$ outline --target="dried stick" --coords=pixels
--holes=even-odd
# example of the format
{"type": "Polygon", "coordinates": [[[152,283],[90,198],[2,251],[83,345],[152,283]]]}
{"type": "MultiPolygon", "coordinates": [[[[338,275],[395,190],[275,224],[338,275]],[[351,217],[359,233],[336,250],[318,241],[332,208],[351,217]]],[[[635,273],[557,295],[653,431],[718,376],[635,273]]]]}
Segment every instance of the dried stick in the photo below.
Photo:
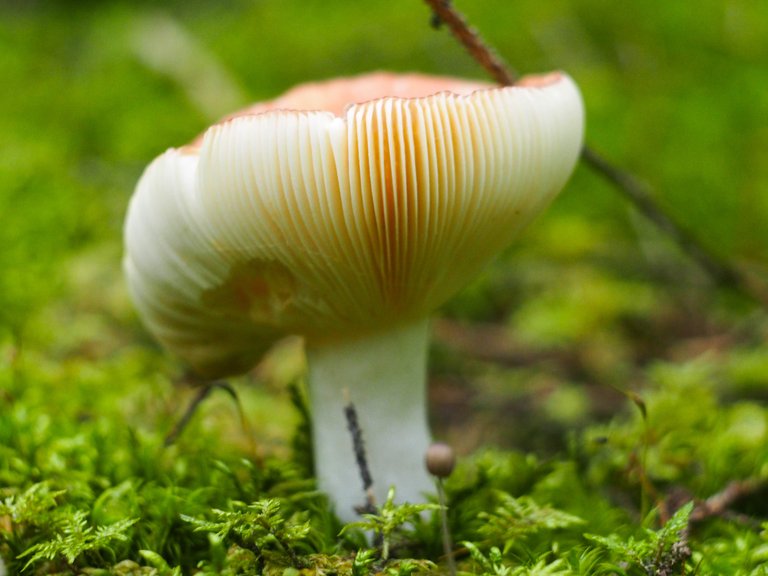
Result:
{"type": "Polygon", "coordinates": [[[244,416],[240,408],[239,399],[237,394],[230,384],[224,381],[215,381],[201,385],[197,393],[193,398],[182,416],[176,423],[172,429],[164,439],[164,445],[167,447],[173,445],[184,430],[186,428],[202,402],[216,389],[221,389],[228,393],[233,399],[237,405],[240,412],[241,420],[244,426],[246,423],[243,417],[244,416]]]}
{"type": "Polygon", "coordinates": [[[373,481],[368,464],[362,430],[360,426],[356,408],[350,397],[348,389],[344,389],[345,400],[344,413],[352,441],[356,464],[362,481],[363,487],[366,497],[366,501],[364,505],[357,507],[356,511],[361,514],[371,513],[375,513],[377,509],[373,489],[373,481]]]}
{"type": "MultiPolygon", "coordinates": [[[[655,201],[649,187],[631,173],[615,166],[597,152],[585,145],[581,154],[582,161],[611,184],[661,231],[669,237],[719,285],[739,291],[764,307],[768,309],[768,291],[737,268],[717,257],[669,215],[665,213],[655,201]]],[[[477,31],[470,26],[465,17],[454,8],[450,0],[423,0],[428,4],[440,23],[445,23],[470,54],[489,74],[499,84],[504,86],[513,85],[517,75],[500,58],[492,48],[481,39],[477,31]]]]}
{"type": "Polygon", "coordinates": [[[201,403],[207,398],[217,385],[217,383],[211,383],[200,387],[180,419],[175,424],[171,431],[167,435],[164,440],[164,445],[167,447],[175,443],[178,438],[189,423],[196,412],[201,403]]]}
{"type": "Polygon", "coordinates": [[[479,33],[469,25],[465,18],[456,10],[452,6],[450,0],[424,0],[429,4],[437,18],[436,22],[439,24],[444,23],[448,26],[451,32],[468,51],[473,58],[501,85],[511,85],[515,83],[517,75],[498,55],[494,50],[481,39],[479,33]]]}
{"type": "Polygon", "coordinates": [[[661,209],[654,200],[648,185],[629,172],[615,166],[591,148],[584,146],[581,157],[585,163],[614,185],[635,207],[639,211],[659,229],[669,237],[719,285],[739,290],[749,294],[756,300],[764,305],[768,304],[767,294],[757,291],[740,271],[715,256],[707,250],[686,230],[661,209]]]}
{"type": "Polygon", "coordinates": [[[758,479],[734,480],[719,492],[711,496],[705,500],[697,503],[690,516],[690,523],[700,522],[714,516],[727,516],[730,512],[730,507],[737,501],[748,496],[750,496],[766,488],[766,483],[758,479]]]}

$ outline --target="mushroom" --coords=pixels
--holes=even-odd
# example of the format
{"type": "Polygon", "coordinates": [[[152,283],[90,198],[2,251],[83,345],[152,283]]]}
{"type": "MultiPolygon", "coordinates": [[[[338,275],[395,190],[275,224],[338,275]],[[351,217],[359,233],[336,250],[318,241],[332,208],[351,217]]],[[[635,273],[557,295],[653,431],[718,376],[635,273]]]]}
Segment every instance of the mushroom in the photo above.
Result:
{"type": "Polygon", "coordinates": [[[377,73],[299,86],[276,100],[256,105],[213,126],[192,144],[167,151],[150,164],[137,185],[126,216],[124,268],[133,302],[150,333],[205,377],[215,378],[247,371],[278,338],[297,333],[305,338],[316,469],[319,485],[330,497],[341,519],[352,520],[363,495],[343,411],[345,390],[356,405],[377,498],[382,500],[393,485],[400,500],[415,502],[434,489],[423,462],[430,440],[426,404],[426,368],[429,315],[476,276],[560,192],[576,163],[583,137],[583,105],[576,84],[563,72],[525,78],[518,86],[502,88],[468,80],[410,74],[377,73]]]}

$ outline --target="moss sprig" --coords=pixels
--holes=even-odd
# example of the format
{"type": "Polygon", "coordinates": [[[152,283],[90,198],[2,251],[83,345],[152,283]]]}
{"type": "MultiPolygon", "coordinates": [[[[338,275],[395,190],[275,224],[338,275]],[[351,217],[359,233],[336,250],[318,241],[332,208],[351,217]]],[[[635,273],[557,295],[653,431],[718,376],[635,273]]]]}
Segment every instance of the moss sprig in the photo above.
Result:
{"type": "Polygon", "coordinates": [[[289,558],[291,566],[298,568],[304,565],[298,550],[299,544],[306,541],[311,531],[310,522],[301,521],[293,517],[287,520],[282,513],[280,500],[274,499],[265,499],[249,504],[232,502],[232,510],[213,509],[214,520],[208,520],[182,515],[183,520],[195,525],[195,531],[211,533],[225,542],[230,542],[258,554],[271,549],[277,549],[289,558]]]}

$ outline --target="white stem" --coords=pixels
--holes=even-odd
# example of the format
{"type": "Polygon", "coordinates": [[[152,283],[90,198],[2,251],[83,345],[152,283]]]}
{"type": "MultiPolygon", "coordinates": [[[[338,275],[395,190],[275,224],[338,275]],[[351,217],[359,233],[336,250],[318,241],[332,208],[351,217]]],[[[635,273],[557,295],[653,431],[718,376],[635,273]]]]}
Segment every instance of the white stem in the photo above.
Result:
{"type": "Polygon", "coordinates": [[[377,503],[384,503],[390,485],[396,488],[397,501],[423,502],[425,493],[434,493],[434,485],[425,469],[424,457],[430,441],[427,418],[426,373],[428,323],[425,319],[415,323],[353,339],[317,346],[307,345],[309,391],[312,411],[315,465],[320,489],[329,495],[340,518],[346,522],[359,519],[353,508],[365,504],[365,496],[344,411],[346,390],[357,411],[377,503]]]}

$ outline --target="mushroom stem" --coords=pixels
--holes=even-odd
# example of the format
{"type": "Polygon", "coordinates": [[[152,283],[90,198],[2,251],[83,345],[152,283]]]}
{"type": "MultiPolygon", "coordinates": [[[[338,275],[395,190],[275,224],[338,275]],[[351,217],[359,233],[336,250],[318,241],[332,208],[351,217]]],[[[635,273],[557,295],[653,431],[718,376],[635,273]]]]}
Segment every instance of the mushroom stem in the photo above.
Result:
{"type": "Polygon", "coordinates": [[[313,412],[313,435],[316,473],[320,489],[329,495],[339,517],[345,522],[357,519],[355,507],[365,504],[365,497],[344,412],[346,389],[357,411],[365,443],[368,463],[374,484],[373,488],[377,501],[383,502],[390,486],[395,486],[398,501],[423,502],[425,493],[434,492],[434,486],[424,467],[424,455],[430,442],[427,418],[426,373],[428,334],[428,321],[424,319],[417,322],[347,340],[319,345],[307,344],[308,375],[310,400],[313,412]]]}

